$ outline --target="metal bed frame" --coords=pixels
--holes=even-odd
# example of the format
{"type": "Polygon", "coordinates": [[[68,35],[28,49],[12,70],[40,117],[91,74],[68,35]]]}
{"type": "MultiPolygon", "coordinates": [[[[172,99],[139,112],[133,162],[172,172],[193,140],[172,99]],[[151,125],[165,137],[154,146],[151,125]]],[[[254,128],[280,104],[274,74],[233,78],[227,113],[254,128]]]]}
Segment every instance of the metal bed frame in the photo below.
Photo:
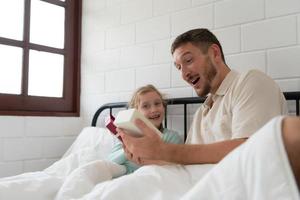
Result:
{"type": "MultiPolygon", "coordinates": [[[[184,125],[184,138],[186,138],[187,134],[187,105],[192,104],[199,104],[204,102],[206,98],[198,97],[187,97],[183,98],[174,98],[166,99],[167,103],[167,105],[183,105],[184,125]]],[[[110,113],[111,114],[112,114],[112,110],[116,108],[128,108],[128,102],[117,102],[115,103],[109,103],[105,104],[98,109],[95,113],[92,120],[91,126],[95,127],[97,123],[98,118],[103,111],[109,109],[110,113]]],[[[283,93],[287,101],[295,101],[296,103],[296,115],[299,116],[299,107],[300,95],[300,91],[298,92],[285,92],[283,93]]],[[[167,127],[167,109],[166,107],[165,117],[164,124],[165,122],[165,127],[167,127]]]]}

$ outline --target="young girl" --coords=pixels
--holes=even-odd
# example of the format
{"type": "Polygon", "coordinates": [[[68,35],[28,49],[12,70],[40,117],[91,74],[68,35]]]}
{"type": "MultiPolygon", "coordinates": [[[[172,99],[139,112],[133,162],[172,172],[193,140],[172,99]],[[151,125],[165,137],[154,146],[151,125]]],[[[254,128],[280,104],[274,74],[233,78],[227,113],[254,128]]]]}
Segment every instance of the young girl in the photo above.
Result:
{"type": "MultiPolygon", "coordinates": [[[[118,142],[106,160],[96,160],[79,167],[73,171],[71,173],[64,181],[54,200],[60,200],[79,199],[92,190],[98,183],[131,173],[140,167],[127,159],[121,142],[118,142]]],[[[152,85],[147,85],[140,88],[135,91],[129,104],[129,108],[135,108],[153,123],[162,133],[162,138],[165,142],[178,144],[183,142],[178,133],[163,127],[162,123],[164,118],[166,105],[161,93],[152,85]]]]}
{"type": "MultiPolygon", "coordinates": [[[[154,124],[156,128],[158,128],[162,133],[162,138],[164,142],[168,143],[172,143],[179,144],[184,142],[180,137],[176,131],[173,131],[163,127],[162,123],[164,119],[166,104],[161,93],[152,85],[147,85],[142,87],[141,87],[135,91],[129,104],[129,108],[135,108],[140,112],[154,124]]],[[[127,174],[131,173],[136,170],[139,166],[132,162],[126,159],[124,151],[121,143],[118,143],[113,149],[111,154],[109,155],[108,159],[113,162],[122,165],[126,167],[126,172],[127,174]]]]}

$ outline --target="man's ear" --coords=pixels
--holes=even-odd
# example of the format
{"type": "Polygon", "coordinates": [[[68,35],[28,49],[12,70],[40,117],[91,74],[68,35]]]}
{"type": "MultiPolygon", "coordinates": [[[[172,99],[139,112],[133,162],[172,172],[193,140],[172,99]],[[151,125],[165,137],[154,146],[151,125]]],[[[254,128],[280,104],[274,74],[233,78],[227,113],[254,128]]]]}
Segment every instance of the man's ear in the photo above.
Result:
{"type": "Polygon", "coordinates": [[[209,47],[208,51],[208,55],[209,54],[213,63],[220,64],[218,63],[222,62],[222,59],[221,50],[217,44],[213,44],[209,47]]]}

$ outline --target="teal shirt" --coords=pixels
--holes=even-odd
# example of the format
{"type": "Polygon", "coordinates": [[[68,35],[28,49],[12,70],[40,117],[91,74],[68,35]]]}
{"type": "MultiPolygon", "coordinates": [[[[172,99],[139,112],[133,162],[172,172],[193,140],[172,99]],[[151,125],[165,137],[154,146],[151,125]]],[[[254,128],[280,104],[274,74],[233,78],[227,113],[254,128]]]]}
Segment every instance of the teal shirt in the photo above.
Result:
{"type": "MultiPolygon", "coordinates": [[[[121,141],[120,143],[113,147],[112,151],[108,156],[108,160],[109,160],[115,163],[125,166],[127,170],[127,174],[134,172],[134,171],[140,167],[140,166],[128,160],[127,159],[124,152],[121,141]]],[[[166,143],[182,144],[183,142],[182,138],[179,135],[176,131],[169,130],[165,128],[164,128],[162,136],[162,140],[166,143]]]]}

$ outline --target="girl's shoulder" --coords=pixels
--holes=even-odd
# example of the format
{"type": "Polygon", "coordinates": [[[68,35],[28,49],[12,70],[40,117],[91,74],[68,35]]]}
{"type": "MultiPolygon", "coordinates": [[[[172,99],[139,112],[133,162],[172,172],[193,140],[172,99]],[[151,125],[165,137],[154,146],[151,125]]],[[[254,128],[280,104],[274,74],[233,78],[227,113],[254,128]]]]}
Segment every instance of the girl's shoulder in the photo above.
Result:
{"type": "Polygon", "coordinates": [[[166,128],[163,128],[163,134],[175,134],[179,135],[179,133],[177,131],[166,128]]]}
{"type": "Polygon", "coordinates": [[[183,143],[183,141],[182,137],[180,137],[179,133],[177,131],[168,129],[166,128],[164,128],[163,131],[162,137],[165,142],[170,143],[183,143]]]}

